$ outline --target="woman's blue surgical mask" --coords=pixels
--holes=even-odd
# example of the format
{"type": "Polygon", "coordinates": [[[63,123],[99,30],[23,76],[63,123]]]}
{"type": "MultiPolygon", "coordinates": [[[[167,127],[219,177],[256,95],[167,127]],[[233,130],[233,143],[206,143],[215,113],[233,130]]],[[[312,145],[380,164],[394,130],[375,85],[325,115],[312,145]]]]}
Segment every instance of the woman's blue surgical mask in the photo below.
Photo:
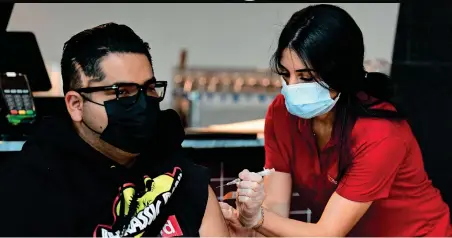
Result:
{"type": "Polygon", "coordinates": [[[324,114],[330,111],[335,105],[339,98],[340,94],[334,99],[331,99],[329,90],[316,82],[308,83],[303,83],[288,85],[286,84],[285,80],[282,80],[282,88],[281,92],[285,98],[285,104],[288,111],[293,115],[306,119],[310,119],[317,116],[324,114]]]}

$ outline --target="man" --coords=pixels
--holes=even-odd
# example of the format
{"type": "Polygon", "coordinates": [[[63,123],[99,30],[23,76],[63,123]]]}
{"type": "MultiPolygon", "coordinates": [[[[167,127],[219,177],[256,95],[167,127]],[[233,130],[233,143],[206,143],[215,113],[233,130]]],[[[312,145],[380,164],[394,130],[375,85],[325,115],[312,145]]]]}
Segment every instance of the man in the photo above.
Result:
{"type": "Polygon", "coordinates": [[[70,117],[44,119],[35,133],[26,143],[18,156],[0,174],[2,214],[0,236],[80,236],[109,237],[135,236],[229,236],[228,231],[215,195],[210,185],[207,169],[198,166],[181,156],[181,145],[183,129],[174,111],[161,111],[159,105],[166,92],[166,81],[158,81],[155,76],[148,45],[127,26],[110,23],[80,32],[64,44],[61,68],[66,106],[70,117]]]}

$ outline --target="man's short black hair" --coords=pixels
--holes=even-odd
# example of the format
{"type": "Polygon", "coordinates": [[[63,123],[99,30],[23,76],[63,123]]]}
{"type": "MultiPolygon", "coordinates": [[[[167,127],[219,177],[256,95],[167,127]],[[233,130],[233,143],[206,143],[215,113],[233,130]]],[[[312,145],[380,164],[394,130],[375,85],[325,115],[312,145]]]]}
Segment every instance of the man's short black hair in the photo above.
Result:
{"type": "Polygon", "coordinates": [[[113,23],[106,23],[83,31],[73,36],[64,44],[63,53],[61,61],[61,71],[63,83],[63,91],[66,93],[71,90],[82,88],[81,73],[83,73],[94,81],[99,81],[103,80],[105,76],[100,68],[101,58],[110,53],[137,53],[146,55],[152,65],[152,59],[149,52],[150,48],[148,43],[143,41],[131,28],[125,25],[113,23]]]}

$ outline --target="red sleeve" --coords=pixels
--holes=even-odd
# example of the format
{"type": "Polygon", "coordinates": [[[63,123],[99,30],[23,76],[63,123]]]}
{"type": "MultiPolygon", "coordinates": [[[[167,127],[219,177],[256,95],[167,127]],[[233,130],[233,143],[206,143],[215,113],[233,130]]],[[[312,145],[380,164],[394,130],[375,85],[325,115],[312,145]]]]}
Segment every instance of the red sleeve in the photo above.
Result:
{"type": "Polygon", "coordinates": [[[290,173],[290,170],[288,158],[283,156],[279,147],[278,141],[275,134],[275,125],[274,114],[274,106],[277,101],[276,99],[270,106],[267,112],[265,120],[264,135],[265,159],[265,168],[269,169],[274,168],[276,171],[281,172],[290,173]]]}
{"type": "Polygon", "coordinates": [[[336,192],[343,197],[350,200],[360,202],[368,202],[388,197],[392,185],[400,165],[405,157],[407,151],[405,142],[397,137],[391,136],[380,140],[365,143],[361,148],[356,151],[352,164],[348,171],[341,180],[336,192]]]}

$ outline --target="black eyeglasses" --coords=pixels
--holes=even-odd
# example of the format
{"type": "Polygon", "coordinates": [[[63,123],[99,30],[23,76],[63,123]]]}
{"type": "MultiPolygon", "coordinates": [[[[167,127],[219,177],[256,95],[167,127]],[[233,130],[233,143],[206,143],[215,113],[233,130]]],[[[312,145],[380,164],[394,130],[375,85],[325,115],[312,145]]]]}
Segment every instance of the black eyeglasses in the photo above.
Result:
{"type": "Polygon", "coordinates": [[[157,81],[154,77],[153,79],[148,80],[145,84],[141,85],[134,83],[119,83],[108,86],[89,87],[73,90],[79,93],[90,93],[102,91],[109,93],[109,91],[116,96],[116,99],[119,99],[123,97],[127,97],[136,96],[141,91],[145,93],[149,96],[153,97],[160,101],[163,100],[166,93],[167,81],[157,81]]]}

